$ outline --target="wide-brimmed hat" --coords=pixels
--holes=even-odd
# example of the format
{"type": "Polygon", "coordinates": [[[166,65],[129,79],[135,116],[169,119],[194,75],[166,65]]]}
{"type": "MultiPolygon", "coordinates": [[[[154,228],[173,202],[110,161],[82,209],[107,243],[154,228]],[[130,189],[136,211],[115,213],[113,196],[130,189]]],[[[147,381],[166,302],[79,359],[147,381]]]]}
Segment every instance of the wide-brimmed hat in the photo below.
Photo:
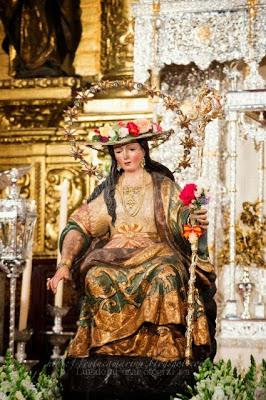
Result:
{"type": "Polygon", "coordinates": [[[94,129],[88,133],[88,137],[87,146],[97,149],[97,150],[106,148],[106,146],[116,146],[125,144],[143,139],[150,140],[164,140],[173,132],[172,130],[168,131],[163,130],[159,123],[150,121],[149,119],[137,119],[129,121],[118,121],[111,124],[107,123],[103,126],[99,128],[94,129]]]}

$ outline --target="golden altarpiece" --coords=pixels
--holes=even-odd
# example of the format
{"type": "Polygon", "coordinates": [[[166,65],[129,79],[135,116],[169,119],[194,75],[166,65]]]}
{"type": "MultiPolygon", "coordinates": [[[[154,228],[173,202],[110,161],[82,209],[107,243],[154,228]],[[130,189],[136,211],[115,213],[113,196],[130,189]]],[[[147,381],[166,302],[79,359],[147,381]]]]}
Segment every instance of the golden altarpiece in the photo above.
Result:
{"type": "MultiPolygon", "coordinates": [[[[70,183],[68,198],[68,215],[87,198],[95,184],[95,180],[86,176],[72,156],[62,128],[63,120],[62,112],[71,102],[77,90],[83,85],[87,85],[102,78],[110,80],[133,76],[133,50],[134,42],[133,23],[129,0],[110,0],[106,1],[80,0],[80,21],[82,31],[72,68],[66,68],[64,62],[61,72],[54,68],[32,69],[32,73],[19,66],[15,47],[9,44],[9,57],[1,47],[0,54],[0,171],[24,165],[32,165],[31,171],[19,181],[23,197],[35,199],[37,204],[37,219],[35,233],[33,255],[32,296],[29,322],[36,331],[43,332],[47,328],[47,303],[53,304],[53,297],[46,294],[45,283],[47,276],[51,276],[56,264],[59,218],[60,185],[66,177],[70,183]],[[34,322],[41,313],[46,315],[37,327],[34,322]]],[[[105,122],[122,118],[126,119],[151,116],[151,105],[147,99],[139,96],[125,97],[125,93],[116,91],[102,98],[93,100],[89,112],[85,110],[80,119],[80,127],[89,128],[100,126],[105,122]]],[[[5,276],[1,274],[0,289],[1,296],[0,303],[0,351],[3,352],[3,337],[5,286],[5,276]]],[[[64,293],[66,304],[72,301],[74,295],[70,289],[64,293]]],[[[4,25],[0,22],[0,42],[4,42],[5,37],[4,25]]],[[[40,347],[41,342],[33,338],[33,347],[40,347]]],[[[24,59],[30,58],[25,45],[24,59]]],[[[31,17],[30,12],[25,11],[24,18],[31,17]]],[[[31,42],[28,46],[29,53],[34,47],[31,42]]],[[[47,34],[44,24],[43,37],[47,34]]],[[[84,133],[79,139],[84,142],[84,133]]]]}
{"type": "MultiPolygon", "coordinates": [[[[226,122],[216,121],[212,122],[206,132],[207,141],[204,148],[201,166],[203,174],[215,184],[213,195],[216,204],[210,210],[209,242],[215,263],[219,265],[218,254],[222,225],[218,225],[219,213],[224,212],[219,203],[220,192],[226,191],[231,202],[231,245],[235,240],[234,234],[236,215],[236,180],[236,144],[241,116],[248,113],[261,127],[265,127],[265,113],[266,105],[264,85],[257,74],[260,63],[260,74],[265,75],[266,36],[265,27],[265,1],[257,2],[241,0],[204,1],[198,0],[188,1],[116,0],[82,0],[72,2],[79,6],[79,13],[69,14],[69,32],[62,32],[58,38],[49,24],[49,28],[54,35],[47,37],[47,29],[43,31],[40,43],[51,46],[52,59],[45,63],[31,63],[30,56],[40,53],[37,45],[29,42],[21,60],[14,42],[9,43],[9,56],[0,48],[0,171],[22,165],[32,165],[31,171],[21,181],[23,197],[36,199],[38,217],[36,225],[34,247],[32,301],[29,322],[38,333],[45,331],[51,322],[46,309],[47,303],[53,303],[52,295],[47,294],[45,287],[46,278],[51,275],[56,263],[59,217],[60,185],[66,177],[70,183],[68,198],[68,213],[72,212],[90,193],[95,184],[94,178],[85,176],[77,162],[73,158],[63,132],[63,109],[67,107],[78,89],[100,79],[114,80],[134,76],[136,81],[145,82],[150,81],[153,87],[160,87],[168,93],[174,94],[182,101],[193,98],[201,86],[208,80],[226,95],[230,91],[226,122]],[[253,108],[249,92],[245,94],[242,106],[238,98],[239,87],[243,90],[254,89],[254,101],[259,98],[262,103],[253,108]],[[67,37],[72,46],[64,46],[65,54],[59,54],[55,44],[65,42],[67,37]],[[72,27],[80,27],[80,32],[71,37],[72,27]],[[228,184],[225,172],[228,165],[230,170],[228,184]],[[241,83],[241,76],[246,79],[246,85],[241,83]],[[44,313],[45,317],[40,320],[39,313],[44,313]]],[[[160,112],[149,99],[138,95],[129,95],[120,89],[94,98],[79,117],[80,127],[86,129],[101,126],[104,122],[141,117],[152,117],[153,113],[160,112]]],[[[263,171],[264,137],[260,147],[260,200],[263,200],[263,171]]],[[[173,159],[175,150],[171,142],[161,153],[160,161],[165,162],[173,159]]],[[[76,301],[75,292],[70,287],[64,293],[64,302],[71,305],[76,301]]],[[[0,279],[0,315],[3,315],[4,301],[4,279],[0,279]]],[[[228,304],[235,303],[235,279],[231,284],[228,304]]],[[[7,24],[0,24],[0,42],[5,40],[7,24]]],[[[228,275],[234,276],[235,255],[231,248],[231,269],[228,275]]],[[[45,339],[33,338],[33,348],[40,348],[45,339]]],[[[71,315],[66,321],[66,329],[73,326],[73,322],[77,316],[71,315]]],[[[0,316],[0,345],[3,337],[3,321],[0,316]]],[[[83,132],[77,140],[83,141],[87,138],[83,132]]],[[[181,183],[192,176],[184,174],[181,183]]],[[[32,355],[40,358],[38,353],[32,355]]]]}

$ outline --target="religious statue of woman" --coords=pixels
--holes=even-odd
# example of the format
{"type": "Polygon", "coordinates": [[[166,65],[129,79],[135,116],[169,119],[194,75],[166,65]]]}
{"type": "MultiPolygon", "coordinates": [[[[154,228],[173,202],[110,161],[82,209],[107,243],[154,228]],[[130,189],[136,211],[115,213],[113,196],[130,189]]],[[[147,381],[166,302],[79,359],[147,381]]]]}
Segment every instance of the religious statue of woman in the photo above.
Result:
{"type": "Polygon", "coordinates": [[[5,52],[9,54],[10,64],[10,75],[19,78],[74,75],[74,70],[72,65],[77,47],[79,43],[81,35],[80,8],[80,0],[0,0],[0,18],[3,24],[5,32],[5,37],[2,46],[5,52]]]}
{"type": "MultiPolygon", "coordinates": [[[[84,285],[84,294],[77,332],[68,348],[68,357],[90,357],[95,354],[108,355],[144,356],[163,361],[181,360],[185,358],[187,299],[190,258],[191,252],[189,242],[183,237],[183,225],[193,218],[207,232],[207,209],[194,210],[183,205],[179,198],[179,188],[170,169],[150,158],[148,141],[163,135],[161,126],[148,120],[135,120],[126,123],[120,121],[112,125],[107,125],[94,131],[89,145],[99,145],[108,149],[112,161],[109,175],[94,191],[86,203],[73,213],[61,236],[61,261],[54,276],[46,284],[55,293],[59,280],[70,279],[71,271],[78,269],[84,285]]],[[[208,256],[206,232],[200,239],[197,259],[193,339],[193,358],[198,361],[208,356],[213,357],[215,353],[215,326],[216,310],[213,298],[215,291],[215,274],[208,256]]]]}

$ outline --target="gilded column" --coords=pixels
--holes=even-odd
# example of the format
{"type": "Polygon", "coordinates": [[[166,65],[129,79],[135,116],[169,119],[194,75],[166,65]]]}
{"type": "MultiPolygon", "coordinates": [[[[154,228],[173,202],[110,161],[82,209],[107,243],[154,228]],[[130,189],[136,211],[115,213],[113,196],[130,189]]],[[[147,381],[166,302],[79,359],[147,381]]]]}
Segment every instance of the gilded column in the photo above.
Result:
{"type": "Polygon", "coordinates": [[[87,77],[93,77],[97,80],[101,70],[100,65],[101,37],[101,0],[80,0],[81,13],[82,33],[79,45],[75,55],[75,59],[74,63],[76,74],[87,77]]]}
{"type": "Polygon", "coordinates": [[[102,28],[101,51],[101,67],[104,78],[109,79],[117,79],[134,75],[133,74],[133,56],[134,42],[133,19],[131,12],[131,0],[102,0],[102,28]]]}

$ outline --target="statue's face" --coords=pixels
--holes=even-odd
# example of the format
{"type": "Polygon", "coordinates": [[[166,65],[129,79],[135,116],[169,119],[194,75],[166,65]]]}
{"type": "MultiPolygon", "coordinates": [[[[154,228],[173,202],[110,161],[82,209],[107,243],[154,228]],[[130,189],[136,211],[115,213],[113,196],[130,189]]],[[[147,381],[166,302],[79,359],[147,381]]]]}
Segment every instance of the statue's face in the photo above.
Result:
{"type": "Polygon", "coordinates": [[[143,160],[145,153],[144,149],[141,147],[139,143],[135,142],[131,143],[130,143],[120,146],[115,146],[114,148],[114,152],[117,163],[125,172],[133,172],[140,168],[141,161],[143,160]]]}

